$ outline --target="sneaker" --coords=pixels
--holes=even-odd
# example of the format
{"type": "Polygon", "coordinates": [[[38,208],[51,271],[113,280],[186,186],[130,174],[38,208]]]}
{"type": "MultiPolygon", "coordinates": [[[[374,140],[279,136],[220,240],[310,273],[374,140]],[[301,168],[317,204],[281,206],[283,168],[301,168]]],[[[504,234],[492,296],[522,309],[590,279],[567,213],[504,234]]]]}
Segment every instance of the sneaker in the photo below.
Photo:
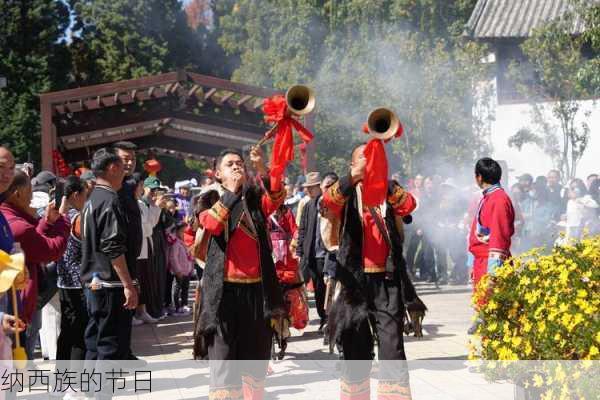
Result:
{"type": "Polygon", "coordinates": [[[183,306],[182,309],[183,311],[187,313],[191,313],[192,311],[192,309],[191,308],[187,306],[183,306]]]}
{"type": "Polygon", "coordinates": [[[139,326],[144,324],[144,321],[140,319],[139,319],[134,316],[132,320],[132,326],[139,326]]]}

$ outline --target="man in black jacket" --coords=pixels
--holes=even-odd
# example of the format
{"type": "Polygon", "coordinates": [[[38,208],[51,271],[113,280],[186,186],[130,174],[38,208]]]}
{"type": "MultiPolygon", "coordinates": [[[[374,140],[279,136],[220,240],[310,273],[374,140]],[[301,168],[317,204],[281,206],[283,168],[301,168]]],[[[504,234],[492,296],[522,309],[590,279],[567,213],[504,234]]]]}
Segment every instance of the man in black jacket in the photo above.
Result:
{"type": "Polygon", "coordinates": [[[327,251],[323,243],[321,236],[319,212],[319,203],[322,193],[320,186],[321,182],[320,174],[317,172],[311,172],[306,175],[306,181],[302,186],[307,190],[310,200],[303,209],[300,224],[298,231],[298,245],[296,251],[297,256],[300,260],[300,271],[302,272],[305,282],[312,278],[316,306],[320,321],[319,332],[322,332],[324,326],[327,320],[326,312],[324,307],[326,290],[323,273],[325,260],[327,255],[327,251]]]}
{"type": "MultiPolygon", "coordinates": [[[[127,249],[125,256],[128,267],[132,274],[132,278],[137,278],[137,260],[141,251],[143,239],[141,214],[135,194],[136,183],[132,176],[136,168],[136,154],[137,146],[133,143],[125,141],[121,141],[113,144],[113,148],[115,153],[121,160],[123,164],[125,173],[121,189],[118,192],[119,201],[125,213],[127,249]]],[[[134,360],[139,360],[130,350],[127,359],[134,360]]]]}
{"type": "Polygon", "coordinates": [[[138,293],[132,278],[131,267],[126,261],[127,244],[127,221],[125,211],[121,206],[117,192],[121,187],[124,175],[124,166],[120,158],[111,150],[102,148],[93,155],[92,168],[97,178],[97,184],[84,208],[82,216],[82,254],[81,277],[85,290],[90,318],[85,333],[85,340],[87,351],[86,360],[122,360],[128,358],[131,335],[131,325],[133,313],[138,303],[138,293]]]}

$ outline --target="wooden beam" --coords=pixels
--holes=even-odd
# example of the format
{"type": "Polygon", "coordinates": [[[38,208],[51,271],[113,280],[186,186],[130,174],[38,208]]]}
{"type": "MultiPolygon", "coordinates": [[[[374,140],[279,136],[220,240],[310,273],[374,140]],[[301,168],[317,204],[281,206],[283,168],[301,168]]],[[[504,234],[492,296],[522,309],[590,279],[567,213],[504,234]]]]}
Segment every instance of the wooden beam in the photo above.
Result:
{"type": "Polygon", "coordinates": [[[115,142],[121,140],[128,140],[153,134],[155,128],[164,120],[153,120],[151,121],[146,121],[134,124],[119,126],[102,130],[93,131],[65,136],[59,138],[64,146],[69,150],[91,146],[115,142]]]}
{"type": "Polygon", "coordinates": [[[217,89],[216,88],[212,88],[206,92],[204,96],[204,100],[209,100],[217,91],[217,89]]]}
{"type": "Polygon", "coordinates": [[[282,92],[271,89],[252,86],[234,82],[210,76],[203,75],[191,72],[188,72],[188,76],[193,82],[202,86],[225,90],[231,91],[242,94],[247,94],[262,97],[269,97],[278,94],[283,94],[282,92]]]}
{"type": "Polygon", "coordinates": [[[153,97],[153,95],[155,88],[154,86],[153,86],[148,89],[148,97],[151,98],[153,97]]]}
{"type": "Polygon", "coordinates": [[[235,92],[231,92],[221,97],[220,100],[221,104],[225,103],[226,102],[233,97],[236,93],[235,92]]]}
{"type": "Polygon", "coordinates": [[[130,94],[130,95],[134,102],[136,99],[137,93],[137,89],[133,89],[130,94]]]}
{"type": "Polygon", "coordinates": [[[116,104],[114,105],[119,104],[119,94],[118,92],[114,94],[113,99],[113,103],[116,104]]]}
{"type": "Polygon", "coordinates": [[[62,102],[97,96],[103,96],[112,95],[116,92],[128,92],[134,89],[141,90],[153,86],[163,85],[178,81],[180,74],[176,71],[163,74],[155,75],[136,79],[120,81],[97,85],[88,86],[79,88],[41,94],[40,97],[51,103],[62,102]]]}
{"type": "Polygon", "coordinates": [[[251,95],[244,95],[236,102],[235,107],[238,108],[242,106],[254,96],[251,95]]]}
{"type": "Polygon", "coordinates": [[[217,143],[223,140],[230,140],[242,142],[246,144],[253,144],[260,139],[263,135],[242,130],[228,128],[205,123],[196,122],[179,118],[174,118],[170,123],[171,128],[183,131],[191,132],[196,135],[200,135],[208,137],[214,142],[217,143]]]}
{"type": "Polygon", "coordinates": [[[197,134],[193,132],[183,131],[172,127],[168,127],[163,130],[162,135],[176,139],[186,140],[198,143],[209,144],[218,144],[219,146],[236,148],[240,149],[247,145],[247,143],[239,141],[228,139],[222,139],[216,140],[212,137],[197,134]]]}
{"type": "Polygon", "coordinates": [[[244,108],[249,111],[252,112],[256,112],[258,108],[262,107],[263,101],[265,99],[261,98],[256,98],[253,102],[247,103],[244,104],[244,108]]]}
{"type": "Polygon", "coordinates": [[[194,96],[196,93],[196,92],[200,87],[199,85],[195,84],[193,84],[191,88],[188,92],[188,97],[194,96]]]}

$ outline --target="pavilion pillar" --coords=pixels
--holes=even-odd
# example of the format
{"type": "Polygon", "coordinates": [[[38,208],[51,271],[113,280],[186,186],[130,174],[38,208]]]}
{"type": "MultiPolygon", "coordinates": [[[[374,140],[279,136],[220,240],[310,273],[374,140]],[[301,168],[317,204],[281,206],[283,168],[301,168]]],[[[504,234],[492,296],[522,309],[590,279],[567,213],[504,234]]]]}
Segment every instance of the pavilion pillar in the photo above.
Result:
{"type": "Polygon", "coordinates": [[[42,169],[55,172],[52,153],[56,145],[56,132],[52,120],[52,110],[50,102],[49,102],[42,97],[41,102],[41,145],[42,169]]]}

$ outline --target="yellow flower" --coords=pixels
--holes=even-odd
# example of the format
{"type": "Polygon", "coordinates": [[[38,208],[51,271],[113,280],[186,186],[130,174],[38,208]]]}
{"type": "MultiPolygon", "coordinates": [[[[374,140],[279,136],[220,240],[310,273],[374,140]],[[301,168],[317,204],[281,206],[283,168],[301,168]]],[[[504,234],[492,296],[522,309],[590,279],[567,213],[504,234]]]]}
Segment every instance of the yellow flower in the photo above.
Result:
{"type": "Polygon", "coordinates": [[[586,290],[584,289],[579,289],[577,292],[577,297],[580,298],[586,298],[588,294],[586,290]]]}
{"type": "Polygon", "coordinates": [[[568,282],[568,278],[569,272],[567,269],[565,269],[560,273],[559,278],[559,282],[564,285],[568,282]]]}
{"type": "Polygon", "coordinates": [[[543,385],[544,381],[542,377],[540,375],[536,374],[535,376],[534,374],[533,381],[534,381],[533,384],[534,387],[540,387],[543,385]]]}
{"type": "Polygon", "coordinates": [[[494,322],[490,323],[487,327],[487,330],[491,332],[494,332],[497,328],[498,326],[496,322],[494,322]]]}
{"type": "Polygon", "coordinates": [[[563,326],[568,327],[569,323],[570,323],[571,319],[572,318],[570,314],[563,314],[562,319],[561,317],[561,321],[563,325],[563,326]]]}
{"type": "Polygon", "coordinates": [[[532,355],[531,354],[533,349],[532,348],[531,343],[527,341],[525,344],[525,348],[524,351],[526,356],[532,355]]]}
{"type": "Polygon", "coordinates": [[[592,345],[589,350],[589,356],[593,357],[599,354],[599,349],[594,345],[592,345]]]}
{"type": "Polygon", "coordinates": [[[569,306],[565,303],[561,303],[559,306],[559,312],[563,313],[567,311],[568,311],[569,306]]]}
{"type": "Polygon", "coordinates": [[[496,310],[498,308],[498,304],[493,300],[490,300],[487,305],[487,309],[491,311],[496,310]]]}
{"type": "Polygon", "coordinates": [[[545,332],[546,328],[546,324],[544,320],[538,322],[537,327],[538,331],[541,333],[545,332]]]}
{"type": "Polygon", "coordinates": [[[595,339],[597,343],[600,343],[600,332],[597,332],[595,339]]]}
{"type": "Polygon", "coordinates": [[[531,331],[532,326],[530,322],[529,321],[525,321],[523,324],[523,331],[527,333],[531,331]]]}

